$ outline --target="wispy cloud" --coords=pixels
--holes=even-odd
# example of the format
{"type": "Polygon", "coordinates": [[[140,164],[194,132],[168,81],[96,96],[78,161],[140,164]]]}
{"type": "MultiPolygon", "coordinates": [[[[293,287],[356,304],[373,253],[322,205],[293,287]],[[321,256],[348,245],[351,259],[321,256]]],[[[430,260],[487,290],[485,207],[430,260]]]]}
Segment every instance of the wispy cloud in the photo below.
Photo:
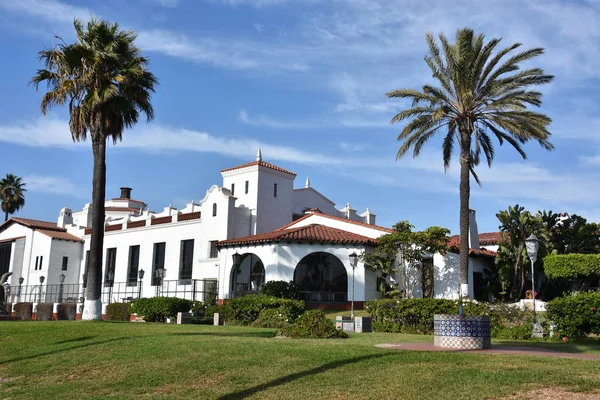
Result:
{"type": "Polygon", "coordinates": [[[84,194],[83,191],[79,190],[76,186],[70,179],[60,176],[51,176],[32,174],[24,177],[22,181],[26,183],[26,188],[28,191],[49,194],[55,194],[73,196],[86,197],[87,193],[84,194]]]}
{"type": "Polygon", "coordinates": [[[307,122],[295,122],[291,121],[287,122],[273,119],[263,115],[252,117],[244,110],[240,110],[239,117],[240,121],[247,125],[265,127],[279,129],[296,129],[311,128],[317,126],[307,122]]]}
{"type": "Polygon", "coordinates": [[[40,19],[59,22],[71,23],[75,17],[85,20],[94,14],[90,9],[73,6],[59,1],[51,0],[1,0],[0,7],[12,12],[23,13],[40,19]]]}

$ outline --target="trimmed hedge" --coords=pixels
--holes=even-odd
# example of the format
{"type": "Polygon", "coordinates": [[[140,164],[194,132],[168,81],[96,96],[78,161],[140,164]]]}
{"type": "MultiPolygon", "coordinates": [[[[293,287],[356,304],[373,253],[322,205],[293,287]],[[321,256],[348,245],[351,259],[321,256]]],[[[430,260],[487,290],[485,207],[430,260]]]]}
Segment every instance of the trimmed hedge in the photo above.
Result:
{"type": "Polygon", "coordinates": [[[29,302],[19,302],[21,303],[16,303],[14,307],[14,311],[17,319],[20,320],[27,321],[32,319],[33,309],[33,303],[29,302]]]}
{"type": "Polygon", "coordinates": [[[260,288],[260,294],[262,295],[275,297],[289,299],[296,299],[298,294],[298,289],[293,281],[270,281],[263,284],[260,288]]]}
{"type": "Polygon", "coordinates": [[[111,303],[106,306],[106,319],[110,321],[130,321],[130,303],[111,303]]]}
{"type": "Polygon", "coordinates": [[[36,309],[36,320],[39,321],[51,321],[53,316],[53,313],[54,303],[49,303],[45,302],[47,303],[38,303],[36,309]]]}
{"type": "Polygon", "coordinates": [[[548,317],[556,326],[555,332],[564,337],[584,337],[590,334],[600,335],[600,292],[590,292],[567,295],[563,297],[554,299],[546,304],[546,308],[548,317]]]}
{"type": "Polygon", "coordinates": [[[290,326],[289,327],[278,332],[278,336],[282,336],[292,338],[347,338],[349,335],[341,330],[336,329],[335,325],[321,310],[310,310],[299,316],[295,323],[290,326]]]}
{"type": "Polygon", "coordinates": [[[596,275],[600,277],[600,254],[564,254],[562,255],[551,255],[544,257],[544,272],[547,277],[551,279],[556,279],[560,278],[571,279],[583,278],[596,275]]]}
{"type": "Polygon", "coordinates": [[[133,301],[130,305],[130,310],[143,318],[146,322],[165,322],[167,318],[175,318],[178,312],[189,312],[192,307],[193,303],[191,300],[182,299],[173,297],[154,297],[152,298],[140,298],[133,301]]]}
{"type": "MultiPolygon", "coordinates": [[[[373,319],[373,330],[377,332],[410,333],[433,334],[433,320],[434,314],[458,314],[459,306],[458,301],[454,300],[423,298],[416,298],[412,299],[379,299],[365,302],[365,309],[373,319]]],[[[465,315],[484,315],[489,316],[493,326],[497,324],[501,317],[488,303],[463,302],[463,310],[465,315]]]]}
{"type": "Polygon", "coordinates": [[[76,318],[76,303],[61,303],[57,305],[57,319],[60,320],[75,320],[76,318]]]}
{"type": "Polygon", "coordinates": [[[288,315],[291,320],[295,320],[299,315],[305,311],[305,305],[303,301],[283,299],[270,296],[258,295],[246,295],[246,296],[235,298],[230,300],[225,304],[216,308],[211,308],[212,311],[221,313],[226,323],[233,324],[249,325],[259,318],[260,312],[265,309],[279,309],[288,315]]]}

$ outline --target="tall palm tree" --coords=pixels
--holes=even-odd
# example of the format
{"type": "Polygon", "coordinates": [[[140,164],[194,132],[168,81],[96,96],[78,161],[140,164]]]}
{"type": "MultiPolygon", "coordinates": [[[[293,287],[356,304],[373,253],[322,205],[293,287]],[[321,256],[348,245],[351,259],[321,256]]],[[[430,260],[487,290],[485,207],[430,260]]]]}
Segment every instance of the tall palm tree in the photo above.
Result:
{"type": "Polygon", "coordinates": [[[27,184],[22,182],[22,178],[11,174],[7,174],[6,177],[0,180],[0,194],[1,208],[5,215],[5,221],[8,221],[9,214],[13,214],[22,208],[25,204],[24,192],[27,190],[23,187],[27,184]]]}
{"type": "Polygon", "coordinates": [[[121,140],[123,131],[137,123],[141,113],[145,114],[147,121],[153,120],[154,113],[150,98],[157,80],[147,69],[148,61],[134,44],[137,35],[131,31],[120,30],[118,24],[95,19],[90,20],[86,26],[79,20],[75,19],[74,24],[77,39],[75,43],[67,44],[59,38],[62,43],[38,53],[45,65],[45,69],[39,69],[31,82],[37,90],[39,83],[46,82],[48,89],[41,102],[41,110],[45,116],[49,107],[68,105],[70,116],[69,126],[74,141],[82,141],[91,138],[93,155],[92,228],[86,299],[82,319],[101,319],[101,279],[104,224],[105,220],[106,144],[109,139],[115,143],[121,140]]]}
{"type": "Polygon", "coordinates": [[[552,81],[553,76],[547,75],[539,68],[520,69],[519,64],[543,54],[542,48],[513,52],[522,45],[518,43],[493,53],[501,39],[493,39],[486,43],[483,34],[475,35],[471,29],[464,28],[457,31],[455,44],[450,44],[444,35],[438,35],[441,48],[431,34],[426,35],[429,51],[425,58],[437,85],[424,85],[421,91],[412,89],[401,89],[388,92],[387,97],[413,100],[410,108],[401,111],[391,119],[391,124],[408,120],[397,139],[402,142],[396,157],[401,158],[412,148],[413,157],[417,157],[423,146],[437,133],[444,133],[442,148],[445,169],[449,169],[456,142],[459,148],[460,178],[460,293],[466,295],[468,288],[468,254],[470,175],[480,184],[475,171],[482,152],[490,167],[495,154],[491,137],[495,136],[501,145],[507,141],[525,160],[526,154],[520,146],[530,140],[536,141],[546,149],[551,150],[554,146],[549,142],[550,132],[546,129],[552,120],[546,115],[528,110],[528,106],[540,107],[542,94],[529,88],[534,85],[546,84],[552,81]]]}

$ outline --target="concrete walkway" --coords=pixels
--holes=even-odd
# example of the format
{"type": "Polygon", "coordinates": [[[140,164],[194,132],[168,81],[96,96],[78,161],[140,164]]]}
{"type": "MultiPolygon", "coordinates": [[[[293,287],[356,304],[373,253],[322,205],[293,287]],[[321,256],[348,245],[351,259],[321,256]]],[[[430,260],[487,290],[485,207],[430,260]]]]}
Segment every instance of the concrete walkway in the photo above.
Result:
{"type": "Polygon", "coordinates": [[[437,352],[441,351],[448,352],[474,353],[481,354],[500,354],[523,355],[543,356],[567,358],[571,358],[595,360],[600,360],[600,355],[596,355],[577,353],[558,352],[553,350],[533,347],[501,345],[493,345],[491,349],[469,350],[465,350],[437,347],[430,343],[391,343],[387,344],[377,344],[376,347],[382,348],[406,350],[419,351],[428,351],[437,352]]]}

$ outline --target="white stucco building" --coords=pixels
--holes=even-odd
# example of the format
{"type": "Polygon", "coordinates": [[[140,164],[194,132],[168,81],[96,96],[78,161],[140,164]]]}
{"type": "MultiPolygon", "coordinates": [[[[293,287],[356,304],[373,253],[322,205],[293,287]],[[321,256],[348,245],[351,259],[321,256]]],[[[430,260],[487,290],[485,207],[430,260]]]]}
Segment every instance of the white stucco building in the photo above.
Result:
{"type": "MultiPolygon", "coordinates": [[[[209,187],[201,200],[189,202],[182,210],[168,206],[158,212],[151,212],[145,202],[131,199],[131,188],[122,188],[120,197],[106,200],[106,215],[103,260],[103,303],[159,294],[201,299],[210,282],[217,281],[219,298],[224,299],[256,291],[264,282],[274,280],[294,281],[300,287],[302,298],[308,302],[343,307],[353,298],[358,303],[377,297],[376,274],[358,260],[353,269],[351,254],[359,255],[376,245],[376,239],[393,230],[376,225],[376,216],[368,209],[359,215],[348,203],[340,210],[324,195],[311,186],[308,178],[302,187],[294,188],[296,174],[264,161],[259,150],[255,161],[221,171],[222,184],[209,187]]],[[[76,301],[82,295],[85,284],[91,233],[91,204],[86,204],[80,211],[62,208],[56,223],[14,217],[0,226],[0,274],[10,271],[11,301],[18,301],[17,295],[38,297],[45,301],[57,301],[57,284],[64,281],[60,299],[76,301]]],[[[434,287],[424,291],[437,297],[456,297],[458,285],[458,254],[433,255],[434,287]]],[[[481,245],[496,245],[490,233],[487,242],[480,243],[473,211],[472,224],[470,270],[472,279],[482,272],[496,248],[481,249],[481,245]]],[[[424,288],[417,285],[413,295],[422,295],[424,288]]],[[[453,237],[450,244],[456,248],[457,239],[453,237]]],[[[474,285],[469,290],[474,295],[474,285]]]]}

